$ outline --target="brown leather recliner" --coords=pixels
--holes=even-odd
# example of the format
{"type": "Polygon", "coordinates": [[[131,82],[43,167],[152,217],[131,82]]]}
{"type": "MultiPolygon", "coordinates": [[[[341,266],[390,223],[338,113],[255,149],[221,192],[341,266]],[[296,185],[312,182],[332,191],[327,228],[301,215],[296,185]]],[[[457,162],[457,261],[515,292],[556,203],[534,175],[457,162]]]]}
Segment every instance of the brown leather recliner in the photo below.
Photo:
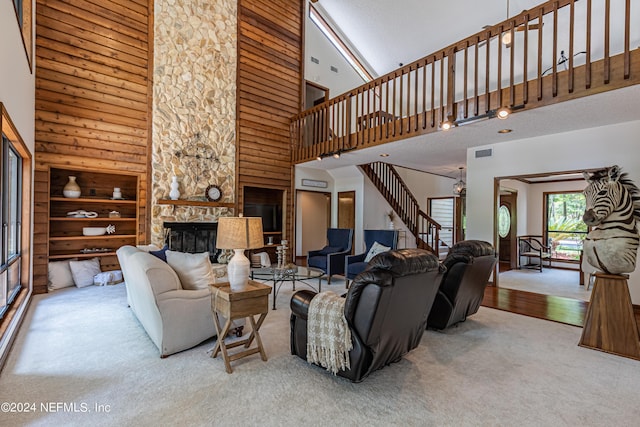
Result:
{"type": "Polygon", "coordinates": [[[477,312],[482,301],[489,278],[497,261],[497,257],[493,246],[488,242],[476,240],[467,240],[455,244],[450,250],[443,263],[447,270],[442,281],[437,295],[430,312],[427,325],[428,328],[441,330],[465,320],[469,316],[477,312]]]}
{"type": "MultiPolygon", "coordinates": [[[[367,269],[355,278],[346,296],[344,312],[351,331],[353,349],[349,352],[350,370],[339,370],[337,374],[355,382],[360,382],[372,372],[400,359],[419,344],[426,326],[427,317],[441,281],[444,268],[435,255],[428,251],[419,249],[402,249],[379,254],[371,260],[367,269]]],[[[291,302],[291,353],[306,360],[307,350],[307,319],[309,303],[317,293],[305,290],[294,293],[291,302]]]]}

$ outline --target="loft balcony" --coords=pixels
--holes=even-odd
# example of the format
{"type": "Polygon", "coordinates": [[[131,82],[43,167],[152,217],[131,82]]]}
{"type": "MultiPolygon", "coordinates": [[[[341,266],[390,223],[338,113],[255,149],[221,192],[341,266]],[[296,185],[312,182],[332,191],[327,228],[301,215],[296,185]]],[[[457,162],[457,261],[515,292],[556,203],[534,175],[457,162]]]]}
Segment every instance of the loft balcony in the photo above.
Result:
{"type": "Polygon", "coordinates": [[[441,131],[448,126],[462,126],[478,120],[493,119],[503,109],[516,113],[634,85],[640,84],[640,0],[555,0],[541,4],[383,76],[294,116],[290,127],[295,164],[412,137],[441,131]]]}

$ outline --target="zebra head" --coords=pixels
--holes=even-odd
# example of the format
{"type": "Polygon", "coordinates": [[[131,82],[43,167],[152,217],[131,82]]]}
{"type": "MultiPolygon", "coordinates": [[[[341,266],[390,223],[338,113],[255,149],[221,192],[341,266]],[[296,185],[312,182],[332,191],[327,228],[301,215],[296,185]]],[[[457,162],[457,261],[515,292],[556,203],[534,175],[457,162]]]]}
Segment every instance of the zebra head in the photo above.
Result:
{"type": "Polygon", "coordinates": [[[583,174],[589,184],[583,191],[586,201],[586,206],[583,221],[589,226],[594,226],[598,225],[614,211],[628,195],[627,191],[619,180],[621,175],[619,166],[613,166],[595,172],[591,175],[585,172],[583,174]]]}

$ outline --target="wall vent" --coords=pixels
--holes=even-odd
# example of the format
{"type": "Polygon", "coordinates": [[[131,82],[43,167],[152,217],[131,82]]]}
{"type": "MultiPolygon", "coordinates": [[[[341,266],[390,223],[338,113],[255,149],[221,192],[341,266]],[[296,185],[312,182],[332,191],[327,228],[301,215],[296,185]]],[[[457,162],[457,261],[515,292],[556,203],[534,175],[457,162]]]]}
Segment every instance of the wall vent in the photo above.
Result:
{"type": "Polygon", "coordinates": [[[330,66],[330,70],[333,72],[338,73],[338,68],[334,66],[330,66]]]}
{"type": "Polygon", "coordinates": [[[311,62],[316,63],[314,64],[318,64],[320,63],[319,59],[312,56],[311,57],[311,62]]]}
{"type": "Polygon", "coordinates": [[[479,150],[475,151],[475,158],[487,157],[491,157],[492,155],[492,149],[482,149],[484,150],[479,150]]]}

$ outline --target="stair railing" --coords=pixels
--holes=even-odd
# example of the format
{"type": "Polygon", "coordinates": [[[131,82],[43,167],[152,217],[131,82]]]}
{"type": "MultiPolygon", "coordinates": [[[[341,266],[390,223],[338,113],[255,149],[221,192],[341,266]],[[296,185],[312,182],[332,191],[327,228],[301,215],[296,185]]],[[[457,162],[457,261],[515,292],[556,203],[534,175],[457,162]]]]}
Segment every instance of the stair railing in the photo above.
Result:
{"type": "Polygon", "coordinates": [[[360,165],[361,168],[403,222],[415,237],[417,247],[430,250],[437,256],[439,255],[439,236],[441,225],[420,209],[418,202],[396,170],[392,165],[382,162],[375,162],[370,164],[360,165]]]}

